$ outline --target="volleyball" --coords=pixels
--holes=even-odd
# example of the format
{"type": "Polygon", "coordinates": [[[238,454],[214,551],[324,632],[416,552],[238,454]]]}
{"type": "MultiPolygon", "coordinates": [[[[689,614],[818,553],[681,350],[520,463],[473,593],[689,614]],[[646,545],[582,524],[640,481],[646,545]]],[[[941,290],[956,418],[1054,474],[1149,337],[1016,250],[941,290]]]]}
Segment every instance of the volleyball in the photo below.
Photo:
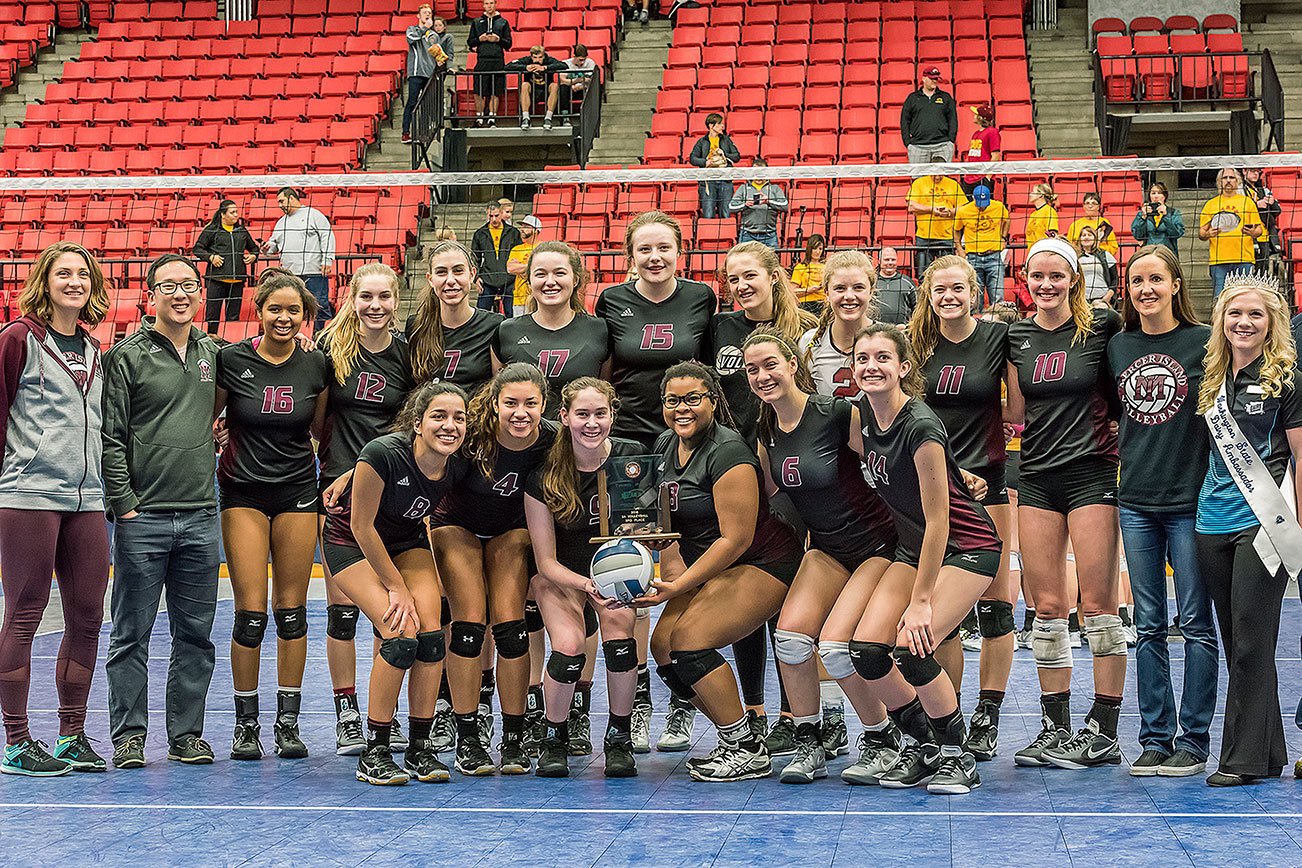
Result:
{"type": "Polygon", "coordinates": [[[648,548],[636,540],[622,538],[607,542],[598,548],[591,561],[590,574],[600,595],[626,603],[645,594],[649,590],[653,576],[653,560],[648,548]]]}

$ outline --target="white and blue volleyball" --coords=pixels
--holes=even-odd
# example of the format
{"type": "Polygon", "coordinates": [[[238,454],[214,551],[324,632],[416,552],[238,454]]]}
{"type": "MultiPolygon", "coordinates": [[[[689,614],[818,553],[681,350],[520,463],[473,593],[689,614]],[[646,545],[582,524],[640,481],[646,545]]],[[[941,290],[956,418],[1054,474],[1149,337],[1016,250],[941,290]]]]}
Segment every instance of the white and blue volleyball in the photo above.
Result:
{"type": "Polygon", "coordinates": [[[597,549],[591,562],[590,574],[600,596],[626,603],[645,594],[651,587],[654,566],[651,553],[647,547],[634,539],[622,538],[606,542],[597,549]]]}

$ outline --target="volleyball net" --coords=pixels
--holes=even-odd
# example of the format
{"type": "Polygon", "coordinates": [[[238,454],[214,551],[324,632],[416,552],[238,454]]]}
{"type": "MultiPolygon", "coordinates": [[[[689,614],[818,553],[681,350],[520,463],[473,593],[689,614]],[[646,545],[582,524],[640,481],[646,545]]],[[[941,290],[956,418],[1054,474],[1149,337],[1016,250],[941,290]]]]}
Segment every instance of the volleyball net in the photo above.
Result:
{"type": "MultiPolygon", "coordinates": [[[[1302,260],[1302,154],[1207,157],[1044,160],[975,164],[732,167],[728,169],[564,168],[536,172],[55,177],[0,177],[0,317],[14,318],[18,293],[39,250],[61,239],[80,243],[99,257],[111,282],[114,303],[99,336],[109,342],[132,329],[148,306],[143,277],[150,260],[166,252],[190,253],[223,201],[233,202],[251,237],[259,244],[271,238],[284,212],[277,198],[282,188],[293,188],[298,203],[318,210],[330,221],[333,237],[332,294],[338,299],[355,269],[368,262],[387,262],[404,276],[402,317],[426,290],[425,253],[441,238],[453,236],[468,246],[499,198],[513,203],[512,224],[519,231],[532,215],[541,227],[530,241],[563,240],[582,252],[591,278],[584,294],[590,306],[603,287],[628,279],[631,264],[624,250],[627,225],[640,213],[657,209],[675,217],[685,238],[678,273],[714,285],[728,303],[717,273],[725,253],[741,238],[761,238],[776,248],[788,269],[805,259],[811,247],[864,249],[876,255],[889,246],[901,272],[916,279],[920,252],[952,240],[956,227],[944,209],[968,202],[976,184],[988,187],[991,204],[982,197],[957,215],[968,254],[1004,249],[1005,298],[1012,296],[1024,261],[1027,231],[1034,223],[1077,241],[1080,235],[1112,253],[1120,268],[1154,226],[1172,235],[1177,213],[1185,231],[1174,241],[1195,301],[1204,312],[1210,303],[1209,254],[1224,259],[1241,249],[1276,271],[1291,302],[1302,260]],[[1248,187],[1272,245],[1234,242],[1246,218],[1241,206],[1217,189],[1218,177],[1224,168],[1249,169],[1248,187]],[[1164,213],[1151,210],[1155,183],[1167,190],[1164,213]],[[1201,241],[1198,228],[1210,220],[1222,237],[1201,241]],[[1056,210],[1056,224],[1038,209],[1046,202],[1056,210]],[[1004,210],[1008,226],[994,226],[1004,210]]],[[[222,326],[222,335],[236,339],[255,327],[249,291],[236,321],[222,326]]],[[[260,252],[248,275],[280,261],[273,252],[260,252]]]]}

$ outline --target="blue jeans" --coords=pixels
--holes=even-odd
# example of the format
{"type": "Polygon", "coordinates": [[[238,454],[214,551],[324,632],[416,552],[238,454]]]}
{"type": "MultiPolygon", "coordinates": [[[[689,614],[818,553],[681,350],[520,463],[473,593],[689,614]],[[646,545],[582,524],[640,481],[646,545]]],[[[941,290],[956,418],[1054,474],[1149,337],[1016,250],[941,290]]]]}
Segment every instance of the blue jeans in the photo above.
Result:
{"type": "Polygon", "coordinates": [[[1209,727],[1215,710],[1218,678],[1218,650],[1211,599],[1201,575],[1195,545],[1195,513],[1148,513],[1124,507],[1120,508],[1120,526],[1135,604],[1134,616],[1138,634],[1136,657],[1138,703],[1141,717],[1140,746],[1169,754],[1181,748],[1205,760],[1209,750],[1209,727]],[[1176,735],[1177,711],[1171,680],[1167,637],[1168,623],[1165,565],[1169,561],[1173,568],[1180,629],[1185,638],[1183,687],[1178,713],[1181,734],[1176,735]]]}
{"type": "Polygon", "coordinates": [[[985,253],[968,253],[966,257],[976,274],[981,291],[978,295],[978,308],[983,309],[992,304],[1002,302],[1004,297],[1004,264],[1001,250],[985,253]]]}
{"type": "Polygon", "coordinates": [[[1224,287],[1227,277],[1232,274],[1251,270],[1254,266],[1253,262],[1245,263],[1226,263],[1209,265],[1209,270],[1213,285],[1213,303],[1218,298],[1224,287]]]}
{"type": "Polygon", "coordinates": [[[148,722],[148,673],[149,643],[162,595],[166,595],[172,645],[167,679],[165,723],[169,744],[186,735],[202,736],[205,703],[214,667],[215,653],[211,635],[215,614],[220,556],[216,508],[148,513],[114,523],[114,581],[110,600],[112,622],[106,666],[111,735],[115,745],[132,735],[146,735],[148,722]]]}
{"type": "Polygon", "coordinates": [[[331,305],[329,296],[330,286],[329,280],[326,276],[319,274],[301,276],[306,286],[318,303],[318,310],[314,322],[314,333],[319,334],[325,323],[333,317],[334,311],[331,305]]]}
{"type": "Polygon", "coordinates": [[[407,97],[404,107],[402,122],[402,131],[404,135],[409,134],[411,127],[411,123],[421,92],[429,81],[429,77],[417,76],[409,76],[408,81],[407,97]]]}
{"type": "Polygon", "coordinates": [[[732,196],[732,187],[729,181],[719,181],[698,182],[701,212],[701,216],[706,219],[725,218],[729,216],[729,206],[732,196]]]}
{"type": "Polygon", "coordinates": [[[776,231],[772,231],[763,233],[757,233],[743,230],[739,233],[738,242],[755,241],[763,243],[776,251],[779,245],[779,240],[776,231]]]}

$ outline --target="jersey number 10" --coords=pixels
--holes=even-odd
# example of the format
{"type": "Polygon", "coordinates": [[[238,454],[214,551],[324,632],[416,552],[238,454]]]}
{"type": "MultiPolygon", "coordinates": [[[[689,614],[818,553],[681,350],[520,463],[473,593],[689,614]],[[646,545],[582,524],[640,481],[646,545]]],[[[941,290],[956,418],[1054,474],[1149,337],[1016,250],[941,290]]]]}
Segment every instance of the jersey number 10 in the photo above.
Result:
{"type": "Polygon", "coordinates": [[[1065,351],[1056,351],[1048,354],[1039,354],[1035,359],[1032,382],[1036,384],[1061,380],[1065,374],[1067,355],[1065,351]]]}

